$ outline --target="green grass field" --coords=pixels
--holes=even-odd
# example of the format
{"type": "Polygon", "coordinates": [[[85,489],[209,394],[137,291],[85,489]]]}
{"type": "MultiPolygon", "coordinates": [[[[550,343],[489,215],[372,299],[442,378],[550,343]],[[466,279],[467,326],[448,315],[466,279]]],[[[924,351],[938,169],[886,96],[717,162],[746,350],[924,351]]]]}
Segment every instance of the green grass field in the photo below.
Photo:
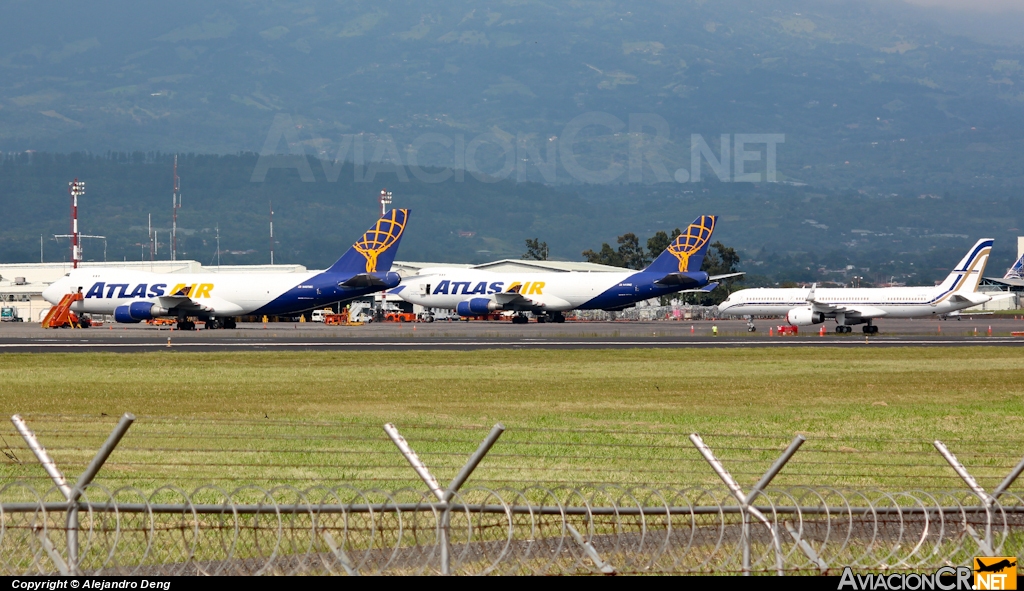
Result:
{"type": "MultiPolygon", "coordinates": [[[[929,442],[944,440],[985,486],[994,486],[1024,454],[1022,356],[1016,347],[819,349],[624,350],[506,350],[447,352],[44,354],[0,355],[0,406],[5,415],[22,413],[67,475],[78,475],[124,411],[139,416],[97,481],[108,486],[134,485],[146,491],[170,483],[188,490],[212,482],[229,489],[242,484],[310,486],[320,484],[390,488],[422,486],[380,427],[393,421],[442,482],[450,479],[494,423],[500,421],[509,429],[470,481],[478,485],[524,484],[645,483],[679,486],[716,484],[718,480],[685,437],[699,431],[743,484],[753,483],[797,433],[806,435],[808,442],[775,482],[781,485],[964,489],[929,442]]],[[[0,446],[20,461],[0,456],[0,483],[23,480],[45,488],[48,480],[8,421],[0,446]]]]}

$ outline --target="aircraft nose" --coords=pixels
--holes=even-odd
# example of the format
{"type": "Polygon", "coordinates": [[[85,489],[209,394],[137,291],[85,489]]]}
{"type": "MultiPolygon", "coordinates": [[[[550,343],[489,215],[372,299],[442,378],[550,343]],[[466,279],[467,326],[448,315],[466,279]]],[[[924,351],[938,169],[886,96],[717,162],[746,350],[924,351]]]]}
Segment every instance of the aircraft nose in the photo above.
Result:
{"type": "Polygon", "coordinates": [[[53,283],[43,290],[41,294],[44,300],[45,300],[51,304],[55,305],[59,302],[63,295],[63,287],[66,283],[66,279],[63,278],[53,283]]]}

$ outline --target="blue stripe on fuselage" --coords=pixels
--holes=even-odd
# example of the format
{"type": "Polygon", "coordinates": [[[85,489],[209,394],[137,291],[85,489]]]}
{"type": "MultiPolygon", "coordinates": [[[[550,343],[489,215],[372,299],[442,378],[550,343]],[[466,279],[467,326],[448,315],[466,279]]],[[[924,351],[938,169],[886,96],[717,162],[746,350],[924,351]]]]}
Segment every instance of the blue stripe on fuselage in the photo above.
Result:
{"type": "Polygon", "coordinates": [[[692,279],[692,284],[672,285],[657,285],[656,281],[665,277],[665,273],[639,272],[626,278],[580,306],[577,309],[603,309],[616,308],[629,305],[637,302],[670,294],[683,290],[700,288],[708,285],[702,272],[699,279],[692,276],[697,274],[682,273],[682,276],[692,279]]]}
{"type": "MultiPolygon", "coordinates": [[[[311,278],[292,288],[257,310],[253,311],[251,315],[293,315],[303,311],[365,296],[383,290],[379,288],[357,288],[339,287],[339,284],[351,278],[350,274],[324,272],[311,278]]],[[[389,289],[399,284],[396,282],[384,289],[389,289]]],[[[374,273],[384,278],[386,273],[374,273]]]]}

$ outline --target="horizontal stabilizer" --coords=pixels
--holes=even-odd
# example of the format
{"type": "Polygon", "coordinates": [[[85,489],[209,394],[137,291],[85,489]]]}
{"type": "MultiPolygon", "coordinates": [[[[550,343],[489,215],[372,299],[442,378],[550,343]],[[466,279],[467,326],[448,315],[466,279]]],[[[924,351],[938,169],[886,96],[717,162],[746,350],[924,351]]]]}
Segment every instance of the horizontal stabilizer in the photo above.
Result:
{"type": "Polygon", "coordinates": [[[353,276],[345,281],[338,283],[339,287],[348,288],[377,288],[381,289],[389,287],[388,283],[381,278],[368,273],[362,273],[353,276]]]}
{"type": "Polygon", "coordinates": [[[740,276],[745,275],[745,272],[738,272],[734,273],[724,274],[718,275],[710,276],[708,281],[720,281],[722,280],[740,276]]]}
{"type": "Polygon", "coordinates": [[[653,282],[658,285],[669,286],[695,286],[700,284],[701,282],[686,273],[670,273],[653,282]]]}
{"type": "Polygon", "coordinates": [[[720,283],[712,282],[703,287],[698,289],[684,290],[676,293],[708,293],[712,291],[718,287],[720,283]]]}

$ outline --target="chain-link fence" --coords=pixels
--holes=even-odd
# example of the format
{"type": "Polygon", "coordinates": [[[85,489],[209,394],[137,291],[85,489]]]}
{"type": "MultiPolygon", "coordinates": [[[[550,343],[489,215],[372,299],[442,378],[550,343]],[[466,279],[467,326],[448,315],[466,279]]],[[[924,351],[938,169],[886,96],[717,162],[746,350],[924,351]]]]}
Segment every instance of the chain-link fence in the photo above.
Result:
{"type": "MultiPolygon", "coordinates": [[[[974,555],[1024,556],[1024,503],[1019,495],[1009,495],[987,508],[965,493],[880,492],[804,488],[760,492],[751,506],[767,520],[745,519],[747,512],[723,489],[592,488],[465,489],[444,504],[417,491],[363,491],[347,488],[242,488],[231,491],[210,487],[187,492],[169,486],[147,494],[130,488],[111,491],[91,486],[78,504],[77,570],[84,574],[438,574],[735,573],[839,573],[845,565],[867,570],[931,570],[946,565],[968,565],[974,555]],[[449,563],[443,565],[445,538],[449,563]],[[991,531],[991,548],[985,540],[986,530],[991,531]]],[[[0,491],[0,575],[68,572],[67,503],[46,500],[53,494],[12,483],[0,491]],[[34,502],[11,503],[8,498],[37,497],[34,502]]]]}
{"type": "Polygon", "coordinates": [[[962,484],[960,490],[908,490],[903,492],[818,486],[771,486],[806,440],[798,435],[753,486],[743,488],[708,444],[698,434],[689,435],[690,446],[722,485],[692,487],[620,484],[464,486],[505,429],[496,425],[445,488],[393,425],[385,425],[385,432],[422,485],[389,491],[355,486],[201,486],[187,490],[174,486],[108,488],[92,481],[135,419],[126,414],[75,483],[69,483],[23,419],[14,416],[13,424],[52,481],[52,487],[17,480],[0,486],[0,575],[60,573],[101,574],[385,574],[838,573],[847,565],[859,570],[926,571],[949,565],[969,565],[973,556],[1024,556],[1024,498],[1010,489],[1024,467],[1021,460],[999,481],[984,488],[946,447],[936,440],[933,451],[962,484]]]}

